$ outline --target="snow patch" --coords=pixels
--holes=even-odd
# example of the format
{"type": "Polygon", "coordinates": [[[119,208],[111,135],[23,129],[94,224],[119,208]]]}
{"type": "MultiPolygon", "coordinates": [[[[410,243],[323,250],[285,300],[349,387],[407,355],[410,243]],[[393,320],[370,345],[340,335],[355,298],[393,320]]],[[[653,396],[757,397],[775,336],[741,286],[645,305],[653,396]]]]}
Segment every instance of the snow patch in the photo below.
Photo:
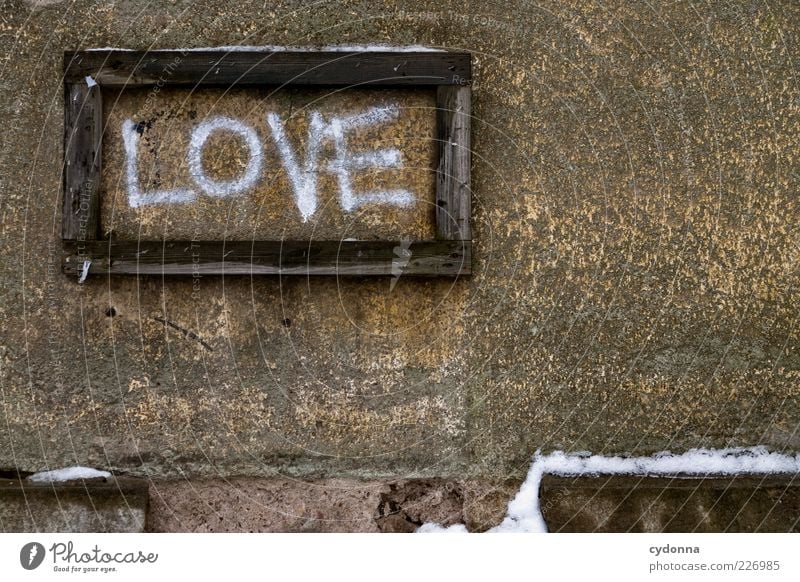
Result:
{"type": "Polygon", "coordinates": [[[464,524],[456,524],[446,527],[432,523],[425,523],[416,530],[416,533],[469,533],[464,524]]]}
{"type": "MultiPolygon", "coordinates": [[[[757,447],[716,449],[696,448],[681,454],[674,454],[668,451],[658,453],[650,457],[629,457],[594,455],[586,453],[569,454],[559,451],[544,455],[537,451],[525,480],[516,496],[509,504],[506,517],[500,524],[489,530],[490,533],[547,533],[547,528],[539,507],[539,492],[541,480],[544,474],[564,476],[594,475],[691,476],[726,476],[746,474],[800,474],[800,454],[790,455],[767,451],[767,447],[757,447]]],[[[436,524],[429,523],[419,527],[418,532],[467,532],[466,528],[453,526],[446,528],[436,524]]]]}
{"type": "Polygon", "coordinates": [[[90,468],[77,466],[41,472],[30,475],[27,479],[34,482],[60,482],[81,479],[108,478],[111,477],[111,472],[90,468]]]}

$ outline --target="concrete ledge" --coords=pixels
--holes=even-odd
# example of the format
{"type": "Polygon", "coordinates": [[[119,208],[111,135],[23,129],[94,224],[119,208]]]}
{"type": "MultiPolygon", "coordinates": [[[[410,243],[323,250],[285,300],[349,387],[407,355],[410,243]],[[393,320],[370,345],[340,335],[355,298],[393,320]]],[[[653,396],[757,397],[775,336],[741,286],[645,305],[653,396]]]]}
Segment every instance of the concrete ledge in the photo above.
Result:
{"type": "Polygon", "coordinates": [[[686,478],[608,476],[567,478],[547,475],[542,480],[540,498],[541,510],[550,532],[800,532],[800,480],[795,476],[743,476],[719,478],[686,478]]]}
{"type": "MultiPolygon", "coordinates": [[[[464,522],[470,531],[484,531],[500,522],[520,483],[477,480],[460,481],[437,479],[387,481],[375,480],[329,479],[307,482],[286,478],[247,478],[146,481],[126,477],[55,483],[31,483],[18,479],[0,479],[0,530],[7,532],[364,532],[412,532],[425,521],[448,525],[464,522]]],[[[541,511],[551,532],[800,532],[800,482],[791,476],[708,478],[677,478],[613,476],[567,478],[545,475],[541,487],[541,511]]]]}
{"type": "MultiPolygon", "coordinates": [[[[152,482],[147,531],[410,532],[426,521],[447,525],[464,522],[470,531],[481,532],[503,521],[508,503],[519,489],[519,481],[445,480],[364,481],[348,479],[334,479],[306,482],[285,478],[239,478],[152,482]]],[[[545,475],[541,488],[541,509],[550,531],[577,532],[603,531],[608,532],[777,532],[800,531],[800,481],[790,476],[748,476],[717,478],[675,478],[612,476],[567,478],[545,475]]]]}
{"type": "Polygon", "coordinates": [[[50,483],[34,483],[21,479],[0,479],[0,529],[4,532],[141,532],[144,528],[148,497],[147,483],[135,478],[106,478],[50,483]]]}
{"type": "Polygon", "coordinates": [[[423,522],[434,521],[448,525],[462,522],[463,498],[458,484],[442,480],[363,481],[350,479],[329,479],[307,482],[286,478],[232,478],[152,482],[150,490],[151,503],[147,519],[147,531],[165,532],[414,532],[423,522]]]}

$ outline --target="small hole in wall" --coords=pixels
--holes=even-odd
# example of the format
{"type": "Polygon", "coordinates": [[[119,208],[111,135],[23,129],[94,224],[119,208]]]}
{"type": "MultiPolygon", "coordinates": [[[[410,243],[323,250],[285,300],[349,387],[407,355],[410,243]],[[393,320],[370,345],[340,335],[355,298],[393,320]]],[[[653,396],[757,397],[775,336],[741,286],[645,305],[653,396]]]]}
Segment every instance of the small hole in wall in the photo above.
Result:
{"type": "Polygon", "coordinates": [[[282,320],[282,325],[287,328],[291,326],[292,322],[291,319],[287,318],[286,318],[282,320]]]}
{"type": "Polygon", "coordinates": [[[115,317],[117,314],[116,309],[112,306],[105,311],[105,315],[108,317],[115,317]]]}

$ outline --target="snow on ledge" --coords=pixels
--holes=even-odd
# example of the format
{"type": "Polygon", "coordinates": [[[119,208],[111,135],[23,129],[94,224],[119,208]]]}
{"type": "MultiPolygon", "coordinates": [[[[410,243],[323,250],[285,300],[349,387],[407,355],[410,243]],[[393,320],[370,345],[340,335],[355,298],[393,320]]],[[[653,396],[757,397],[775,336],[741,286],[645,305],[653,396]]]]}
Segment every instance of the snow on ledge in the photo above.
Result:
{"type": "MultiPolygon", "coordinates": [[[[767,451],[766,447],[757,447],[717,449],[693,449],[681,454],[673,454],[667,450],[649,457],[610,457],[599,455],[573,454],[569,455],[559,451],[544,455],[537,451],[525,480],[515,498],[509,503],[506,517],[500,524],[489,530],[490,533],[547,533],[547,528],[539,507],[539,492],[542,475],[547,474],[563,476],[595,475],[688,476],[729,476],[747,474],[800,474],[800,454],[790,455],[767,451]]],[[[430,522],[418,528],[417,533],[463,533],[467,531],[463,524],[457,524],[446,528],[430,522]]]]}
{"type": "MultiPolygon", "coordinates": [[[[417,45],[397,46],[378,44],[348,45],[305,46],[299,47],[291,46],[269,45],[252,46],[248,45],[240,45],[209,47],[181,48],[153,48],[143,51],[193,52],[206,51],[229,52],[314,52],[318,51],[341,52],[447,52],[442,49],[417,45]]],[[[132,51],[137,49],[115,47],[88,48],[87,51],[132,51]]]]}
{"type": "Polygon", "coordinates": [[[41,472],[30,475],[27,479],[34,482],[60,482],[81,479],[108,478],[111,477],[111,472],[90,468],[77,466],[41,472]]]}

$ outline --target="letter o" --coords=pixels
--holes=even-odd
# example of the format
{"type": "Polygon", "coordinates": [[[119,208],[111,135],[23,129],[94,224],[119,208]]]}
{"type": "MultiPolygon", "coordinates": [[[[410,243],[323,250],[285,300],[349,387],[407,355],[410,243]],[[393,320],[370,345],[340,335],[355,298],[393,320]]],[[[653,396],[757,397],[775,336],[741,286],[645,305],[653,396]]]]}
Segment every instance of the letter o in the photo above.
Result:
{"type": "Polygon", "coordinates": [[[257,181],[261,171],[263,159],[263,151],[261,143],[255,130],[236,119],[221,116],[204,121],[195,127],[192,133],[188,153],[188,162],[190,174],[200,189],[207,195],[217,197],[224,197],[236,194],[253,187],[257,181]],[[250,153],[250,157],[244,174],[237,179],[219,181],[213,180],[206,175],[202,162],[202,151],[208,138],[214,131],[229,131],[238,134],[244,138],[250,153]]]}

